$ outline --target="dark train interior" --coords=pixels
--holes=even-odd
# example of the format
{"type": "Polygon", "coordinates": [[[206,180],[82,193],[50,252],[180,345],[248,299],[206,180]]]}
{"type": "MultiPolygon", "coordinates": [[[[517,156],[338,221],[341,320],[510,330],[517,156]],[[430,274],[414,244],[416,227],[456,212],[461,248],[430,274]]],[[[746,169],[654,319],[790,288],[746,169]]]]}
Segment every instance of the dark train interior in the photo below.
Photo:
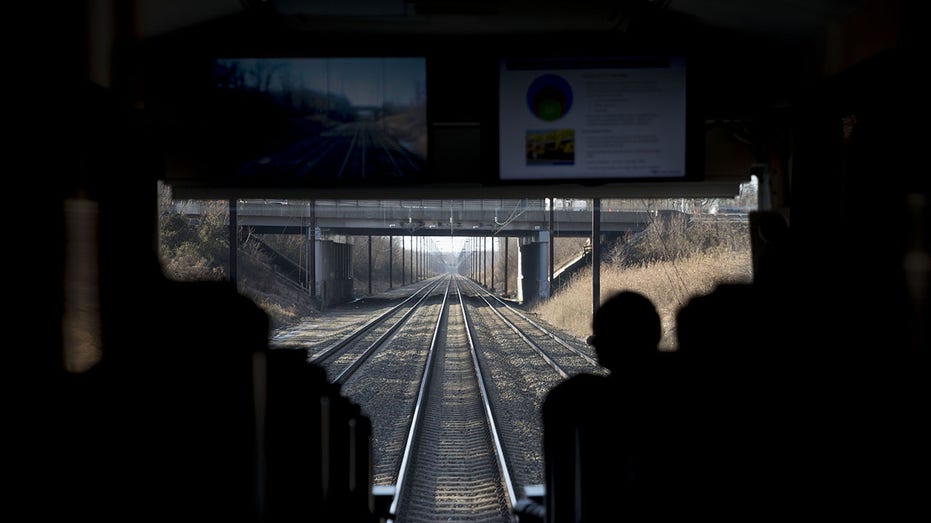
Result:
{"type": "Polygon", "coordinates": [[[760,468],[780,458],[792,465],[746,479],[771,492],[741,514],[743,520],[866,517],[878,520],[926,520],[930,514],[929,331],[931,256],[929,177],[919,167],[924,100],[919,3],[905,0],[846,0],[731,2],[720,0],[627,0],[580,2],[534,0],[212,0],[203,2],[90,0],[55,6],[53,12],[35,13],[32,85],[41,86],[41,109],[29,126],[29,191],[29,253],[19,254],[32,282],[21,294],[40,304],[11,344],[14,417],[5,427],[15,442],[7,445],[15,493],[6,510],[33,519],[77,517],[129,520],[159,519],[377,521],[349,498],[330,502],[324,514],[282,503],[274,514],[256,505],[255,482],[264,472],[224,457],[249,454],[255,432],[238,409],[252,400],[232,401],[219,392],[236,381],[250,380],[251,354],[234,348],[266,346],[265,321],[248,300],[223,284],[162,281],[156,253],[157,184],[168,184],[182,198],[351,198],[613,198],[731,196],[752,174],[760,180],[760,198],[751,238],[755,285],[763,298],[754,312],[731,303],[720,312],[736,322],[753,316],[752,340],[768,350],[769,399],[780,405],[774,433],[743,446],[765,455],[760,468]],[[229,118],[211,87],[220,65],[235,73],[238,60],[415,56],[427,72],[415,89],[425,106],[426,155],[409,177],[352,180],[261,175],[260,161],[245,176],[231,174],[256,142],[274,137],[264,113],[229,118]],[[679,164],[664,172],[561,174],[537,179],[531,169],[504,167],[500,115],[508,108],[500,78],[534,60],[555,60],[567,69],[620,56],[683,60],[686,91],[676,132],[684,145],[679,164]],[[62,365],[68,335],[61,323],[75,278],[74,256],[96,267],[96,287],[78,289],[98,301],[103,359],[98,369],[75,374],[62,365]],[[232,357],[215,360],[207,352],[226,348],[232,357]],[[153,424],[140,410],[164,422],[153,424]]]}

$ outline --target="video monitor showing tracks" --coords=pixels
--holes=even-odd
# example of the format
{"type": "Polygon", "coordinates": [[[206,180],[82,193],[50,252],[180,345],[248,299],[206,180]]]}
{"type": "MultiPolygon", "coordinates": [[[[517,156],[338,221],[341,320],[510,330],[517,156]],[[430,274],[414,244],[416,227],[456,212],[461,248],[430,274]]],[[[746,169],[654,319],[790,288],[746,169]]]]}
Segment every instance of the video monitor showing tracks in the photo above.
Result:
{"type": "Polygon", "coordinates": [[[195,158],[193,179],[202,184],[233,187],[302,187],[406,184],[421,181],[427,165],[426,62],[425,57],[320,57],[250,58],[233,57],[212,59],[209,84],[194,111],[199,125],[186,125],[185,130],[196,129],[183,139],[195,158]]]}

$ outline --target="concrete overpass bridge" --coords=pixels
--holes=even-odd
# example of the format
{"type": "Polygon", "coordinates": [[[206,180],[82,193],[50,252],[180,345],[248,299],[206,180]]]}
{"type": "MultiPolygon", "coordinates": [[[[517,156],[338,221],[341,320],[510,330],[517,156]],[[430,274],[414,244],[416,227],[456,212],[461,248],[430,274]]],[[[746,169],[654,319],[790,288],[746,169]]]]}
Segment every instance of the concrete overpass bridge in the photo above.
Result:
{"type": "MultiPolygon", "coordinates": [[[[423,237],[515,238],[518,242],[518,296],[523,302],[549,297],[553,280],[552,237],[596,237],[600,240],[592,244],[592,260],[600,259],[600,245],[621,235],[641,231],[655,220],[676,217],[691,220],[708,216],[675,209],[657,209],[655,202],[644,200],[606,200],[600,203],[597,213],[593,212],[592,200],[566,199],[394,200],[356,200],[338,199],[306,200],[273,200],[239,199],[230,217],[231,237],[234,229],[244,227],[257,234],[299,234],[308,239],[308,266],[299,269],[304,275],[311,294],[322,296],[323,303],[335,303],[351,298],[352,278],[350,250],[348,245],[339,241],[343,236],[378,236],[411,238],[407,245],[412,250],[424,247],[412,240],[423,237]]],[[[201,203],[197,201],[176,202],[178,212],[191,215],[202,214],[201,203]]],[[[494,246],[490,261],[494,267],[494,246]]],[[[747,219],[744,213],[734,219],[747,219]]],[[[481,259],[480,264],[484,268],[487,260],[481,259]]],[[[477,268],[473,260],[470,271],[477,268]]]]}

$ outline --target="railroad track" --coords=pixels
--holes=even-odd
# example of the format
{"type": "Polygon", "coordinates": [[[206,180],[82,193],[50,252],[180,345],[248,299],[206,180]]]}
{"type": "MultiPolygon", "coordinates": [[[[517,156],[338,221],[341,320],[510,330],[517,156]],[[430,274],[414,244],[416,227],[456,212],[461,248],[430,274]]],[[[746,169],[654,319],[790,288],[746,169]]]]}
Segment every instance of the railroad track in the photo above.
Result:
{"type": "Polygon", "coordinates": [[[479,357],[489,376],[489,393],[495,405],[500,426],[507,428],[502,433],[502,444],[508,449],[513,477],[516,484],[523,486],[540,485],[544,484],[542,449],[542,428],[539,415],[546,393],[568,376],[580,372],[605,373],[603,369],[591,360],[590,349],[579,342],[553,332],[521,312],[503,303],[482,287],[469,280],[466,285],[472,293],[467,301],[477,331],[484,333],[477,341],[479,357]]]}
{"type": "Polygon", "coordinates": [[[371,319],[351,334],[318,352],[310,358],[310,362],[324,367],[332,383],[342,384],[380,347],[386,343],[391,336],[397,332],[427,299],[442,282],[440,278],[427,283],[397,305],[371,319]]]}
{"type": "Polygon", "coordinates": [[[529,347],[548,363],[560,376],[564,377],[581,372],[601,374],[606,372],[597,362],[593,349],[575,340],[559,334],[551,327],[545,325],[513,307],[499,297],[470,281],[469,284],[475,296],[485,303],[505,325],[520,336],[529,347]]]}
{"type": "Polygon", "coordinates": [[[340,384],[342,393],[360,406],[373,423],[373,484],[393,496],[391,511],[397,522],[438,521],[512,521],[511,508],[525,493],[524,487],[543,483],[542,437],[539,413],[545,394],[560,381],[577,372],[602,372],[587,345],[559,334],[460,275],[429,280],[400,303],[367,320],[345,338],[316,351],[310,360],[326,368],[330,381],[340,384]]]}
{"type": "Polygon", "coordinates": [[[397,523],[412,523],[424,521],[459,521],[508,522],[512,520],[511,509],[517,500],[509,469],[473,340],[475,337],[457,284],[452,301],[448,292],[437,322],[399,474],[391,510],[397,523]]]}

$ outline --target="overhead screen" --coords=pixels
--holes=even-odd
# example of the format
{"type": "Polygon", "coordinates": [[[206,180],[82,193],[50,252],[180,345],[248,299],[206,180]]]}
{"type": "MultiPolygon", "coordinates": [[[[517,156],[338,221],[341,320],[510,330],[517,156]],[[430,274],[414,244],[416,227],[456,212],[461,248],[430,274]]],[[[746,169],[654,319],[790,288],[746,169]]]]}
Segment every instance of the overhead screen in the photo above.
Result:
{"type": "Polygon", "coordinates": [[[498,155],[499,180],[503,181],[560,182],[677,179],[686,179],[686,63],[681,57],[626,56],[617,57],[502,59],[499,64],[498,155]]]}
{"type": "Polygon", "coordinates": [[[688,154],[701,141],[687,139],[686,59],[675,56],[633,56],[489,58],[472,62],[469,76],[441,75],[431,80],[429,64],[442,58],[413,53],[379,56],[375,54],[254,56],[210,52],[191,57],[158,54],[150,70],[147,106],[158,125],[167,156],[167,180],[177,187],[280,189],[418,187],[440,187],[446,183],[494,186],[564,183],[576,184],[697,179],[697,154],[688,154]],[[461,120],[459,102],[470,107],[467,117],[476,119],[463,140],[446,132],[451,113],[461,120]],[[479,88],[486,112],[473,100],[456,101],[479,88]]]}
{"type": "Polygon", "coordinates": [[[422,182],[427,166],[427,86],[426,59],[422,57],[308,57],[262,58],[228,57],[210,60],[209,84],[200,103],[187,105],[185,120],[186,144],[197,161],[193,182],[226,187],[301,187],[377,185],[422,182]]]}

